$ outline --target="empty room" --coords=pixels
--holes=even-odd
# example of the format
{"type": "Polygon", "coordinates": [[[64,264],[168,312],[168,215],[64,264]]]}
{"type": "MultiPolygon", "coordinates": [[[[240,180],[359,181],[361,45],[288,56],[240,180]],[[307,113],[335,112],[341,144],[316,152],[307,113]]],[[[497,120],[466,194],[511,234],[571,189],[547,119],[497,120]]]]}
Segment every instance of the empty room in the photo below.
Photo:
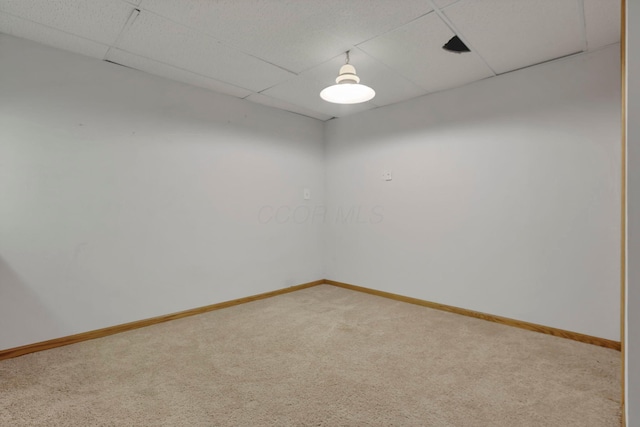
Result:
{"type": "Polygon", "coordinates": [[[640,4],[615,0],[297,0],[0,0],[0,426],[640,426],[640,356],[638,276],[640,266],[640,179],[640,84],[633,80],[640,67],[640,4]]]}

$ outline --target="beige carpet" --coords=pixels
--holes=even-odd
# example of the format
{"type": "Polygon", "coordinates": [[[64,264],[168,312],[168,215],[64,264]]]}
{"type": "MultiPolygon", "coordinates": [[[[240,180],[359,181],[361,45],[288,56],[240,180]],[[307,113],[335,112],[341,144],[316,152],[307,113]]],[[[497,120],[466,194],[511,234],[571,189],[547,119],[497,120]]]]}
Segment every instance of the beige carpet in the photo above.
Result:
{"type": "Polygon", "coordinates": [[[0,426],[487,426],[526,426],[579,427],[619,425],[620,352],[333,287],[325,285],[108,337],[0,362],[0,426]]]}

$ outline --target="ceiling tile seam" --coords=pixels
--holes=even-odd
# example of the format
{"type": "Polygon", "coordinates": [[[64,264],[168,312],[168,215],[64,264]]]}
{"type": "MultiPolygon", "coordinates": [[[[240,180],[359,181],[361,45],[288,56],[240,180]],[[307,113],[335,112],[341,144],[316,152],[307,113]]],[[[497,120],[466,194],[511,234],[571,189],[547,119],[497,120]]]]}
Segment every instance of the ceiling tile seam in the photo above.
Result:
{"type": "MultiPolygon", "coordinates": [[[[354,49],[358,46],[349,44],[351,47],[339,54],[315,64],[302,70],[297,73],[298,76],[304,77],[303,74],[307,72],[334,60],[339,57],[345,56],[346,52],[354,49]]],[[[318,81],[316,80],[314,79],[314,81],[318,81]]]]}
{"type": "Polygon", "coordinates": [[[199,29],[185,24],[151,10],[142,7],[137,8],[146,12],[162,18],[167,20],[180,27],[188,29],[206,37],[213,40],[217,43],[231,50],[234,50],[265,63],[297,76],[299,73],[268,61],[253,54],[247,52],[239,48],[219,39],[208,33],[199,29]]]}
{"type": "Polygon", "coordinates": [[[52,30],[69,35],[100,45],[106,48],[110,47],[108,44],[73,33],[54,27],[35,21],[28,19],[23,17],[6,11],[0,10],[0,13],[28,22],[44,27],[48,29],[52,30]]]}
{"type": "Polygon", "coordinates": [[[588,45],[586,25],[586,17],[584,4],[584,0],[577,0],[578,11],[580,22],[580,28],[582,39],[583,51],[588,51],[588,45]]]}
{"type": "MultiPolygon", "coordinates": [[[[395,68],[385,64],[390,70],[398,74],[403,78],[417,87],[425,91],[425,93],[417,96],[427,95],[433,92],[426,87],[425,87],[420,83],[412,79],[409,75],[405,74],[404,68],[402,69],[395,68]]],[[[376,61],[381,62],[378,58],[371,54],[365,51],[368,55],[376,61]]]]}
{"type": "MultiPolygon", "coordinates": [[[[269,61],[257,56],[232,46],[224,42],[221,41],[219,42],[232,49],[236,50],[246,55],[253,58],[265,63],[271,65],[284,71],[292,74],[296,76],[300,73],[298,73],[292,70],[287,69],[287,68],[269,61]]],[[[208,36],[208,37],[212,37],[205,33],[201,33],[208,36]]]]}
{"type": "MultiPolygon", "coordinates": [[[[278,107],[261,103],[247,99],[249,97],[254,94],[258,95],[258,93],[252,93],[240,99],[267,107],[285,111],[296,114],[323,122],[333,117],[330,117],[324,120],[311,116],[305,114],[297,111],[290,110],[284,107],[278,107]]],[[[297,107],[302,108],[311,112],[324,115],[328,115],[312,109],[304,107],[291,104],[293,107],[297,107]]],[[[272,99],[276,101],[280,101],[284,103],[289,103],[285,101],[266,95],[261,95],[263,96],[272,99]]]]}
{"type": "Polygon", "coordinates": [[[308,80],[312,80],[305,77],[303,76],[298,75],[291,77],[291,78],[274,84],[258,91],[251,91],[257,94],[261,94],[265,96],[269,96],[268,95],[264,95],[263,92],[276,87],[282,84],[284,84],[291,81],[292,80],[297,77],[302,78],[308,81],[308,80]]]}
{"type": "Polygon", "coordinates": [[[373,40],[377,38],[396,31],[414,22],[415,21],[420,19],[434,12],[435,8],[431,10],[414,18],[413,18],[408,21],[386,31],[354,44],[353,46],[356,47],[369,41],[373,40]]]}
{"type": "Polygon", "coordinates": [[[452,2],[443,7],[439,8],[442,11],[444,11],[444,9],[448,8],[461,1],[462,0],[456,0],[452,2]]]}
{"type": "MultiPolygon", "coordinates": [[[[198,33],[206,36],[225,46],[238,51],[246,55],[254,58],[290,73],[298,76],[303,73],[319,66],[334,59],[335,57],[330,58],[326,60],[306,68],[299,71],[293,71],[255,55],[247,52],[215,37],[206,32],[194,27],[185,24],[151,10],[140,7],[140,9],[168,20],[173,23],[182,27],[190,29],[198,33]]],[[[357,47],[359,45],[375,38],[399,29],[435,11],[433,9],[387,31],[357,43],[356,44],[346,43],[353,47],[357,47]]],[[[266,88],[257,93],[259,93],[270,88],[266,88]]]]}
{"type": "MultiPolygon", "coordinates": [[[[488,76],[475,80],[471,81],[451,87],[447,87],[439,89],[434,90],[426,93],[417,95],[413,97],[380,106],[377,106],[371,110],[378,108],[385,108],[397,104],[410,101],[421,97],[425,97],[434,95],[443,92],[456,90],[460,88],[474,84],[486,80],[495,78],[503,74],[498,75],[494,75],[488,76]]],[[[370,111],[369,109],[364,111],[370,111]]]]}
{"type": "Polygon", "coordinates": [[[117,36],[115,40],[109,47],[103,58],[105,60],[107,59],[112,48],[118,48],[118,45],[122,39],[123,36],[128,29],[130,29],[134,22],[137,18],[141,12],[140,9],[133,8],[130,14],[117,36]]]}
{"type": "Polygon", "coordinates": [[[493,74],[494,76],[498,74],[489,64],[476,48],[473,45],[464,35],[462,32],[457,29],[457,28],[444,12],[438,8],[435,4],[433,0],[426,0],[431,3],[434,8],[434,11],[447,27],[457,36],[462,40],[465,45],[469,48],[472,53],[478,57],[493,74]]]}
{"type": "MultiPolygon", "coordinates": [[[[271,108],[284,111],[302,116],[309,118],[311,118],[315,120],[324,121],[315,117],[310,116],[303,113],[291,110],[284,107],[278,107],[261,103],[247,99],[250,96],[257,93],[252,93],[240,99],[245,100],[248,102],[252,102],[253,104],[257,104],[267,108],[271,108]]],[[[282,101],[278,99],[276,99],[278,98],[268,97],[277,101],[282,101]]],[[[323,114],[321,113],[313,110],[307,109],[313,112],[315,112],[319,114],[323,114]]],[[[266,97],[268,96],[266,95],[262,95],[266,97]]]]}
{"type": "MultiPolygon", "coordinates": [[[[236,88],[255,93],[253,90],[229,83],[221,81],[212,77],[205,75],[170,64],[122,49],[115,46],[115,48],[122,51],[172,68],[205,78],[214,82],[219,83],[236,88]]],[[[53,27],[12,14],[5,11],[0,11],[4,14],[36,24],[47,28],[92,42],[102,46],[109,52],[111,48],[111,46],[88,38],[53,27]]],[[[103,60],[107,60],[109,62],[149,74],[154,74],[128,65],[108,60],[106,56],[103,60]]],[[[188,84],[190,83],[179,82],[184,84],[188,84]]],[[[138,9],[134,9],[132,13],[138,9]]],[[[196,85],[190,84],[192,86],[196,85]]]]}
{"type": "MultiPolygon", "coordinates": [[[[376,106],[370,110],[364,110],[366,111],[370,111],[375,109],[380,108],[391,106],[407,101],[418,98],[424,96],[430,95],[437,92],[438,91],[436,91],[428,93],[415,95],[409,98],[404,99],[390,103],[389,103],[382,105],[377,104],[374,102],[370,101],[370,104],[376,106]]],[[[442,90],[448,90],[449,88],[445,89],[442,90]]]]}
{"type": "Polygon", "coordinates": [[[587,37],[587,15],[585,11],[584,4],[584,0],[578,0],[578,8],[580,16],[580,24],[581,22],[580,30],[582,34],[582,50],[586,52],[589,50],[589,40],[587,37]]]}
{"type": "Polygon", "coordinates": [[[134,67],[117,62],[107,59],[103,59],[103,61],[108,63],[116,65],[122,67],[128,68],[136,71],[143,72],[145,72],[134,67]]]}
{"type": "Polygon", "coordinates": [[[569,58],[584,55],[591,52],[581,51],[577,51],[564,55],[554,58],[535,63],[500,73],[496,76],[502,76],[514,72],[541,65],[565,60],[569,58]]]}
{"type": "MultiPolygon", "coordinates": [[[[254,90],[219,80],[210,76],[205,75],[167,63],[132,52],[120,48],[116,48],[116,49],[147,60],[170,67],[174,69],[182,71],[201,77],[205,78],[214,82],[222,84],[254,93],[256,93],[254,90]]],[[[118,65],[122,65],[127,67],[132,68],[145,73],[153,75],[153,73],[123,64],[117,63],[118,65]]],[[[237,98],[243,99],[242,97],[233,96],[237,98]]],[[[162,77],[170,80],[174,80],[166,77],[162,77]]],[[[188,84],[190,83],[179,82],[184,84],[188,84]]],[[[196,85],[190,84],[194,87],[196,85]]]]}
{"type": "MultiPolygon", "coordinates": [[[[295,111],[290,110],[285,108],[281,108],[267,105],[258,103],[250,100],[246,100],[249,102],[253,102],[255,104],[257,104],[262,105],[268,108],[273,108],[288,112],[294,114],[320,121],[320,122],[324,122],[329,119],[324,120],[316,118],[316,117],[309,116],[305,114],[295,111]]],[[[322,113],[317,112],[321,115],[322,113]]]]}
{"type": "Polygon", "coordinates": [[[609,43],[609,44],[597,47],[589,50],[585,52],[581,52],[581,53],[586,54],[592,53],[604,49],[611,47],[611,46],[620,45],[620,41],[616,41],[616,42],[609,43]]]}
{"type": "Polygon", "coordinates": [[[410,76],[406,74],[406,68],[402,67],[396,68],[384,62],[379,58],[373,54],[362,48],[357,48],[370,57],[376,62],[383,65],[388,69],[393,72],[399,74],[403,78],[409,82],[425,91],[425,93],[417,96],[422,96],[431,93],[429,89],[425,87],[421,84],[413,80],[410,76]]]}
{"type": "Polygon", "coordinates": [[[430,96],[442,92],[450,90],[454,90],[459,88],[477,83],[477,82],[505,75],[510,73],[545,64],[567,60],[571,58],[584,55],[616,45],[620,45],[620,42],[616,42],[603,46],[602,46],[591,51],[579,51],[548,60],[522,67],[517,69],[511,70],[492,76],[485,77],[480,79],[468,82],[464,84],[449,88],[438,89],[424,94],[418,95],[415,97],[382,106],[378,106],[374,108],[381,108],[418,98],[424,96],[430,96]]]}

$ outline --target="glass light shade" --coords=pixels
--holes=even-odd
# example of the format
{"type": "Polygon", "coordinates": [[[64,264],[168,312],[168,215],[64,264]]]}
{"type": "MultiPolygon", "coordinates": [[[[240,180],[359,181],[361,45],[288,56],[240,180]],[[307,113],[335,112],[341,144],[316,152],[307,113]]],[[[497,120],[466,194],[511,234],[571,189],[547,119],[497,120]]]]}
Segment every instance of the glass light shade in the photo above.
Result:
{"type": "Polygon", "coordinates": [[[368,86],[356,83],[340,83],[328,87],[321,91],[320,95],[322,99],[329,102],[341,104],[354,104],[368,101],[375,96],[375,91],[368,86]]]}

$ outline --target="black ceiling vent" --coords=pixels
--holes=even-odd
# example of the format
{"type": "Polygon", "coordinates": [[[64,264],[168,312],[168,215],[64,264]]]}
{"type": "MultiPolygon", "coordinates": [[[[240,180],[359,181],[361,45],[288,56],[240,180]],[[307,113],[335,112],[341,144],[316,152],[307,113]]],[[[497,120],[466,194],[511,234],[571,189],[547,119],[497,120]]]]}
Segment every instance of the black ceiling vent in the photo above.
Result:
{"type": "Polygon", "coordinates": [[[456,53],[470,52],[470,50],[458,36],[455,36],[449,40],[442,48],[447,51],[451,52],[456,53]]]}

